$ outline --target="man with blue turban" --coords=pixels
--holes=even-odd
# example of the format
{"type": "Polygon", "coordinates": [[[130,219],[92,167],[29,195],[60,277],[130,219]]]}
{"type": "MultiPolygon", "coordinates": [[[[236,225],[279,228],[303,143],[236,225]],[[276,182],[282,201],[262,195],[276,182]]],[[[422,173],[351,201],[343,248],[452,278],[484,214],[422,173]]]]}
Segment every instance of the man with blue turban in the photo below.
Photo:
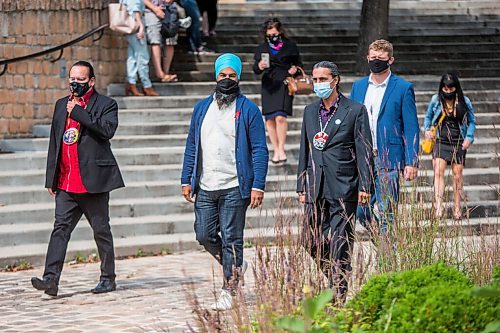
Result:
{"type": "Polygon", "coordinates": [[[268,164],[268,152],[264,125],[260,110],[257,105],[248,99],[240,92],[239,83],[242,67],[241,59],[233,54],[223,54],[216,59],[215,66],[216,89],[214,93],[197,103],[194,108],[186,144],[181,178],[182,194],[187,201],[194,203],[195,217],[194,227],[197,241],[222,265],[224,277],[222,290],[220,296],[212,308],[216,310],[226,310],[232,308],[236,289],[247,267],[247,263],[243,259],[243,235],[247,207],[256,208],[262,205],[268,164]]]}

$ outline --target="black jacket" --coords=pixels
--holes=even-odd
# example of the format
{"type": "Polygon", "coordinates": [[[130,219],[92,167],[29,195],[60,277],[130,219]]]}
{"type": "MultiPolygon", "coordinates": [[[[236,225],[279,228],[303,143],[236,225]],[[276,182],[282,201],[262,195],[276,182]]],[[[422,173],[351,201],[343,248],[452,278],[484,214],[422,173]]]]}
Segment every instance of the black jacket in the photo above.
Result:
{"type": "Polygon", "coordinates": [[[288,90],[283,82],[287,77],[291,76],[288,71],[292,65],[302,67],[298,47],[292,40],[283,37],[283,45],[279,52],[275,55],[272,54],[271,49],[267,42],[258,46],[255,52],[253,69],[256,74],[263,73],[262,80],[262,110],[263,114],[268,114],[277,111],[285,111],[288,115],[292,116],[293,96],[288,96],[288,90]],[[262,53],[268,53],[270,56],[270,67],[262,71],[258,68],[258,63],[260,62],[262,53]]]}
{"type": "MultiPolygon", "coordinates": [[[[112,153],[109,140],[113,137],[118,125],[118,107],[116,101],[108,97],[99,94],[95,92],[90,98],[86,109],[76,105],[71,113],[71,118],[77,121],[81,124],[78,148],[79,166],[83,184],[89,193],[101,193],[110,191],[125,186],[115,158],[112,153]]],[[[64,97],[56,102],[51,129],[47,162],[45,187],[57,190],[60,156],[62,145],[62,140],[65,129],[68,114],[66,108],[69,97],[64,97]]]]}
{"type": "Polygon", "coordinates": [[[321,194],[320,187],[322,172],[325,180],[323,186],[328,186],[328,190],[333,199],[347,201],[357,201],[358,191],[370,192],[372,181],[373,160],[372,143],[368,117],[365,107],[341,95],[338,110],[329,123],[325,131],[328,135],[328,139],[322,152],[313,146],[314,135],[320,131],[319,122],[319,111],[321,99],[305,107],[301,133],[297,186],[297,192],[306,193],[306,201],[311,203],[317,200],[321,194]]]}

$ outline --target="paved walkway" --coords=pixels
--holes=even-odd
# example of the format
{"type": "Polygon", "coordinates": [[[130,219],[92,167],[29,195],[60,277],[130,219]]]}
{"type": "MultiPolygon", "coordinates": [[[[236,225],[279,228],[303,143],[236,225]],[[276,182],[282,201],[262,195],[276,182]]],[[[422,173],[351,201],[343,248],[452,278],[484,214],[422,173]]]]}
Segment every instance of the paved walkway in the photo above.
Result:
{"type": "MultiPolygon", "coordinates": [[[[117,292],[100,295],[95,295],[89,292],[98,283],[99,271],[99,263],[71,265],[65,265],[61,279],[58,298],[51,298],[32,288],[30,281],[31,276],[41,277],[44,267],[37,267],[32,270],[10,273],[0,273],[0,332],[65,332],[70,333],[83,332],[102,333],[115,332],[188,332],[188,323],[196,329],[196,325],[190,304],[189,290],[194,290],[202,305],[208,308],[214,300],[214,291],[221,286],[221,271],[216,262],[206,252],[190,252],[182,254],[121,260],[116,262],[117,280],[117,292]]],[[[253,275],[249,269],[246,275],[246,290],[253,287],[253,275]]],[[[254,252],[250,249],[246,249],[245,256],[251,258],[254,252]]]]}

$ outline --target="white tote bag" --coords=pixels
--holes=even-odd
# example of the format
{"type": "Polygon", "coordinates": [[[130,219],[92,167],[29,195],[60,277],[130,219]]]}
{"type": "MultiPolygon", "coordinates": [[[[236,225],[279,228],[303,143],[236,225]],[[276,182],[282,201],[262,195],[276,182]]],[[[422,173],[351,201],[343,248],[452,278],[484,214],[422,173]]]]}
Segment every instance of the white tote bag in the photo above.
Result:
{"type": "Polygon", "coordinates": [[[138,32],[139,26],[136,22],[134,17],[129,15],[126,5],[124,5],[121,0],[119,3],[113,3],[109,4],[109,26],[111,30],[124,34],[130,34],[138,32]]]}

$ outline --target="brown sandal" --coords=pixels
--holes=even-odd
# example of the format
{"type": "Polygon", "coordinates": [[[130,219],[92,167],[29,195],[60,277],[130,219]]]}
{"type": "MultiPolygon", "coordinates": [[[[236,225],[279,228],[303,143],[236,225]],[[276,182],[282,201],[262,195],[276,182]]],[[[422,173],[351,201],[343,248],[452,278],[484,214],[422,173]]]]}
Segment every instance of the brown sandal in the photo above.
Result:
{"type": "Polygon", "coordinates": [[[161,82],[178,82],[178,79],[176,74],[166,74],[161,80],[161,82]]]}

